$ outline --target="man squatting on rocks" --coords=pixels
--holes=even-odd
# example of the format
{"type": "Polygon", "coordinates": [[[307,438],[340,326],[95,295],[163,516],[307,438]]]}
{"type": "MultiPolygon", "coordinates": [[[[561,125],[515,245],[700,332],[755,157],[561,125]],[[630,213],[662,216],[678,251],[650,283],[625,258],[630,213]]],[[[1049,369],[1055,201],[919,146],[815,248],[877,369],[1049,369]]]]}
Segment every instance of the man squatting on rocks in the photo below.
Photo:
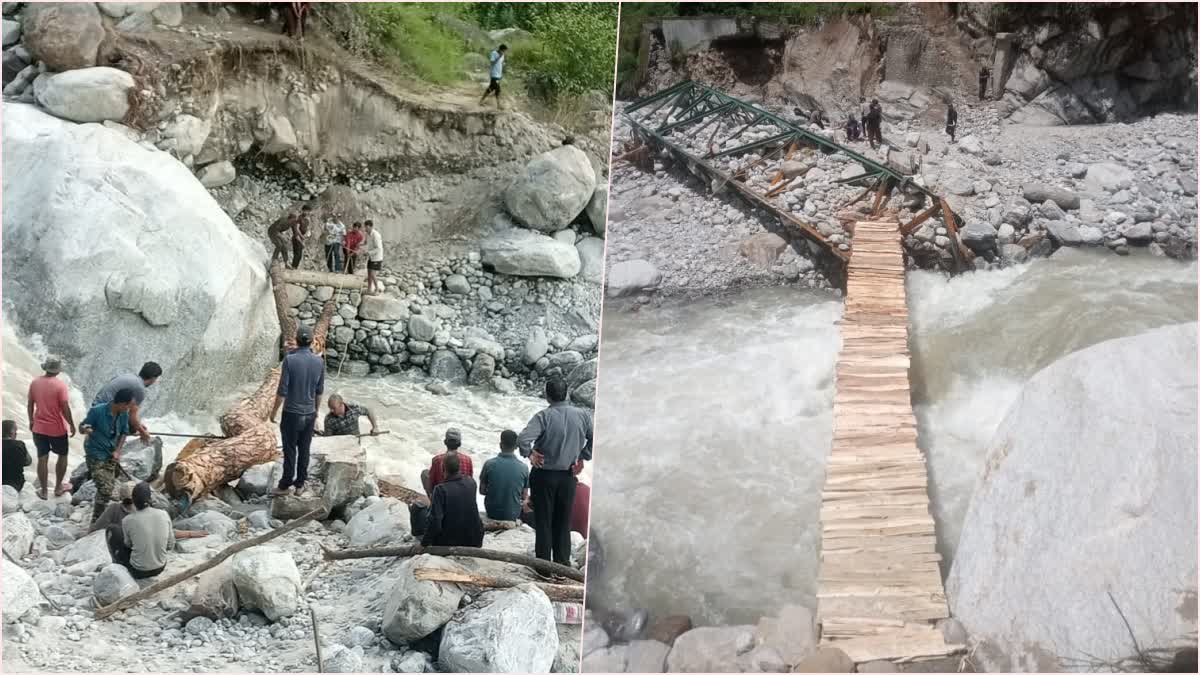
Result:
{"type": "MultiPolygon", "coordinates": [[[[174,548],[177,533],[174,529],[169,515],[163,510],[151,506],[152,492],[149,484],[143,481],[131,486],[127,484],[121,486],[120,502],[109,505],[100,517],[93,522],[89,532],[103,529],[106,533],[107,545],[113,561],[127,568],[134,579],[156,577],[165,569],[168,551],[174,548]]],[[[177,534],[192,535],[189,531],[177,534]]]]}
{"type": "Polygon", "coordinates": [[[593,435],[592,418],[589,411],[566,404],[568,389],[565,379],[555,378],[547,382],[545,391],[549,406],[535,414],[517,439],[522,456],[528,457],[533,468],[529,479],[535,524],[535,548],[537,557],[569,566],[571,552],[570,529],[577,480],[573,469],[578,461],[591,461],[593,435]]]}
{"type": "Polygon", "coordinates": [[[27,394],[27,411],[29,426],[38,456],[38,496],[42,499],[47,499],[48,473],[48,461],[51,451],[57,456],[55,471],[56,479],[54,495],[59,496],[64,493],[63,483],[68,463],[68,438],[76,436],[76,428],[69,405],[69,394],[66,382],[58,377],[62,365],[59,359],[49,358],[42,364],[43,374],[32,381],[27,394]]]}
{"type": "Polygon", "coordinates": [[[324,360],[309,349],[313,338],[312,328],[302,324],[296,331],[297,349],[291,352],[283,359],[279,384],[269,420],[275,422],[281,405],[283,405],[283,415],[279,422],[283,445],[284,462],[283,475],[273,494],[283,495],[293,491],[298,495],[302,494],[307,476],[311,443],[315,428],[316,416],[324,389],[325,371],[324,360]]]}

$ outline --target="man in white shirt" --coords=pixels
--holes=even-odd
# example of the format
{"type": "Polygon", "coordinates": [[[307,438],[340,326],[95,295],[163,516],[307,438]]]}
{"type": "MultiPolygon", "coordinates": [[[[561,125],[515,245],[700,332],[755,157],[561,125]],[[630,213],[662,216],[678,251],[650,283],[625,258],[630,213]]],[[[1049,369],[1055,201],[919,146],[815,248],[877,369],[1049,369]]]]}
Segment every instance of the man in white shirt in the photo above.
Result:
{"type": "Polygon", "coordinates": [[[384,252],[381,233],[375,228],[372,219],[364,222],[366,235],[366,249],[368,260],[367,268],[368,274],[366,294],[374,294],[379,292],[378,283],[376,277],[377,273],[382,270],[384,252]]]}
{"type": "Polygon", "coordinates": [[[340,214],[333,213],[325,224],[325,242],[327,267],[328,271],[340,273],[342,269],[342,250],[344,237],[346,233],[346,226],[340,220],[340,214]]]}

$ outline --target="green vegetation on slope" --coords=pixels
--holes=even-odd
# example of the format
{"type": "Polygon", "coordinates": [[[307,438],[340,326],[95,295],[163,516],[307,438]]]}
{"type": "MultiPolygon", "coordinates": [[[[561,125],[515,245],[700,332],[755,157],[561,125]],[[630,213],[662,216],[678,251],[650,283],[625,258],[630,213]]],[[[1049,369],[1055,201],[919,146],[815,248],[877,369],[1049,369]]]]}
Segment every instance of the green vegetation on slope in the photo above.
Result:
{"type": "Polygon", "coordinates": [[[525,32],[503,40],[511,47],[504,76],[522,81],[529,91],[550,102],[596,90],[611,92],[617,30],[617,3],[571,3],[544,4],[480,3],[352,3],[355,27],[344,32],[356,35],[355,47],[433,84],[451,84],[464,79],[470,54],[476,54],[475,64],[486,63],[486,55],[497,46],[487,35],[488,30],[518,28],[525,32]]]}
{"type": "Polygon", "coordinates": [[[722,16],[749,17],[798,25],[812,25],[822,20],[854,14],[870,13],[876,16],[887,16],[895,11],[895,7],[884,4],[863,2],[823,3],[707,3],[677,2],[625,3],[621,7],[617,82],[624,95],[631,95],[636,84],[632,80],[637,70],[639,39],[643,23],[647,20],[665,17],[700,16],[722,16]]]}

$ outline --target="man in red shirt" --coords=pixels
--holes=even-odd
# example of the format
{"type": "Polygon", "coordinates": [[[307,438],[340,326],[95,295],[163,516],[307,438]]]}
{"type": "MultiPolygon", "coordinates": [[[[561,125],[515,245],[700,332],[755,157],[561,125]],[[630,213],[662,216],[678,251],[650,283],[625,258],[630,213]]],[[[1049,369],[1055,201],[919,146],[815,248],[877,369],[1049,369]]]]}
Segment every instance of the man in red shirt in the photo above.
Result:
{"type": "Polygon", "coordinates": [[[34,379],[29,388],[27,399],[27,411],[30,428],[38,455],[39,497],[47,499],[48,473],[48,458],[51,451],[57,455],[55,497],[63,494],[63,480],[67,469],[68,447],[68,433],[72,438],[77,433],[69,405],[69,394],[67,384],[57,376],[61,371],[61,361],[55,358],[51,358],[41,365],[45,374],[34,379]]]}
{"type": "Polygon", "coordinates": [[[426,494],[432,498],[433,488],[445,481],[448,477],[444,468],[444,461],[447,455],[454,454],[458,456],[460,465],[459,475],[473,477],[473,466],[470,456],[460,451],[462,436],[458,429],[450,428],[445,433],[444,441],[446,452],[435,456],[432,460],[430,469],[423,471],[421,478],[426,494]]]}
{"type": "Polygon", "coordinates": [[[360,247],[363,243],[365,239],[361,222],[355,222],[352,226],[351,230],[347,232],[343,240],[345,267],[345,274],[355,274],[356,262],[360,247]]]}

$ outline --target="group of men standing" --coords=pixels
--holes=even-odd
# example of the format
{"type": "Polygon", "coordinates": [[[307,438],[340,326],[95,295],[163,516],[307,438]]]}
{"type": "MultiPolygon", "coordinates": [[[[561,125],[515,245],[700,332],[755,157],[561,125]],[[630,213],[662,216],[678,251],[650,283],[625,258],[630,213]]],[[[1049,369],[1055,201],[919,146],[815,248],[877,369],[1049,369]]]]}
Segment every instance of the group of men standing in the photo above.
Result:
{"type": "MultiPolygon", "coordinates": [[[[360,222],[355,222],[348,229],[337,213],[330,213],[324,225],[324,240],[326,267],[329,272],[352,274],[356,273],[358,257],[365,252],[367,259],[367,294],[378,292],[377,273],[382,270],[384,251],[382,235],[370,219],[360,222]]],[[[278,219],[268,227],[268,236],[273,247],[272,263],[279,259],[292,269],[298,269],[303,260],[305,246],[310,236],[310,220],[314,209],[307,203],[299,212],[292,211],[278,219]],[[292,257],[289,264],[289,250],[292,257]]]]}

